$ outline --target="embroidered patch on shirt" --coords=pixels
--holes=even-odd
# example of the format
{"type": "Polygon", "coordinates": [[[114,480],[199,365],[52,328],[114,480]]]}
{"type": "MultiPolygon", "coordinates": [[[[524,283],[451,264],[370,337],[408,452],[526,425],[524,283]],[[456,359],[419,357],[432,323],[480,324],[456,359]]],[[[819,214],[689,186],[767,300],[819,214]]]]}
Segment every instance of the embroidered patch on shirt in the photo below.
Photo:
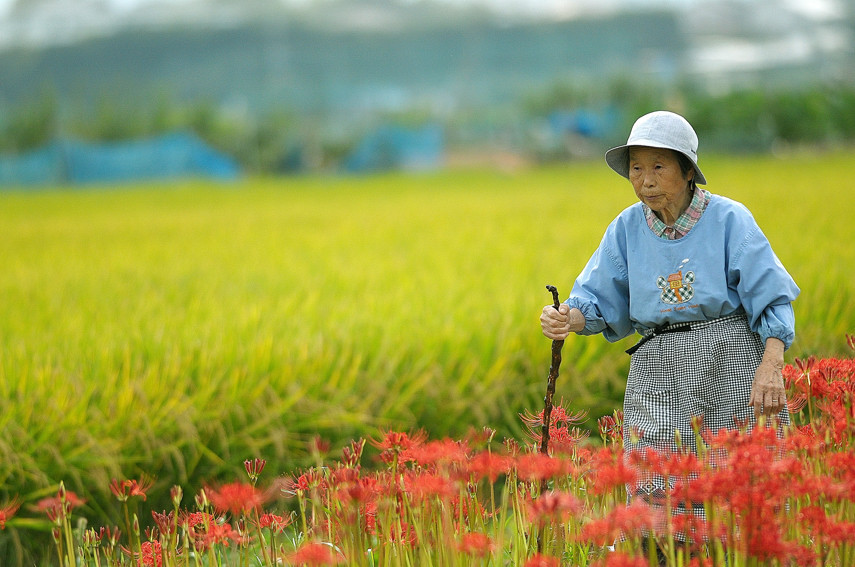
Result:
{"type": "Polygon", "coordinates": [[[666,277],[660,275],[657,279],[657,286],[662,289],[661,296],[661,300],[667,304],[678,304],[691,300],[695,293],[692,285],[695,280],[695,272],[689,271],[684,274],[680,269],[677,273],[670,274],[666,277]]]}
{"type": "Polygon", "coordinates": [[[692,199],[688,207],[678,218],[672,227],[667,226],[647,205],[642,204],[644,214],[648,225],[653,232],[660,238],[672,240],[678,239],[686,235],[697,222],[703,213],[710,200],[710,194],[706,191],[696,186],[692,199]]]}

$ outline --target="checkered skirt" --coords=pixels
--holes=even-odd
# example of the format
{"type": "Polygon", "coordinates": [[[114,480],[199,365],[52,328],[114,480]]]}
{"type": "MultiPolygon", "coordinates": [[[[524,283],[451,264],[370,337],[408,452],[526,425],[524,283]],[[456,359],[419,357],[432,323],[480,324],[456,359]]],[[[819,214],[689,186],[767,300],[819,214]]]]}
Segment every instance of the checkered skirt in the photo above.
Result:
{"type": "MultiPolygon", "coordinates": [[[[762,358],[763,348],[760,337],[751,331],[745,315],[734,315],[711,321],[692,323],[689,330],[652,336],[632,356],[624,403],[624,446],[627,453],[646,448],[677,452],[676,432],[680,432],[681,450],[697,450],[691,422],[693,417],[702,415],[704,428],[715,432],[722,428],[733,429],[739,424],[754,424],[754,413],[748,402],[755,372],[762,358]]],[[[646,476],[634,487],[627,487],[630,499],[635,496],[654,503],[665,494],[665,478],[646,476]]],[[[789,425],[789,415],[786,406],[778,416],[779,425],[789,425]]],[[[695,508],[694,513],[701,516],[704,510],[695,508]]]]}

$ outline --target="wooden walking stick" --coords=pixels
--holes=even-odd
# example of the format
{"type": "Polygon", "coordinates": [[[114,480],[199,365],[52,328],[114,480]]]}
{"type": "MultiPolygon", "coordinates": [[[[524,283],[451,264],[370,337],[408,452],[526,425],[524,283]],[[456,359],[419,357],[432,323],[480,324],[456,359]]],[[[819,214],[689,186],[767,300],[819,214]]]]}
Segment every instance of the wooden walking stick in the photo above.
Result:
{"type": "MultiPolygon", "coordinates": [[[[549,431],[551,418],[551,414],[553,407],[552,399],[555,391],[555,386],[561,362],[561,351],[564,344],[564,340],[553,340],[551,354],[551,363],[548,377],[546,394],[544,398],[545,404],[542,419],[542,432],[540,450],[543,455],[548,455],[549,431]]],[[[558,293],[556,287],[548,284],[545,288],[552,293],[554,303],[553,307],[558,310],[560,305],[558,293]]],[[[546,489],[545,481],[541,481],[541,493],[546,489]]]]}
{"type": "MultiPolygon", "coordinates": [[[[549,432],[553,405],[552,400],[555,390],[555,386],[561,362],[561,351],[564,344],[564,340],[553,340],[551,354],[551,363],[548,377],[546,394],[544,398],[544,409],[542,417],[540,453],[548,455],[549,432]]],[[[560,305],[558,293],[556,287],[548,284],[545,288],[552,293],[554,305],[553,306],[557,311],[560,305]]],[[[545,478],[540,480],[540,497],[547,491],[547,481],[545,478]]],[[[543,547],[542,533],[537,533],[537,548],[539,554],[542,551],[543,547]]]]}

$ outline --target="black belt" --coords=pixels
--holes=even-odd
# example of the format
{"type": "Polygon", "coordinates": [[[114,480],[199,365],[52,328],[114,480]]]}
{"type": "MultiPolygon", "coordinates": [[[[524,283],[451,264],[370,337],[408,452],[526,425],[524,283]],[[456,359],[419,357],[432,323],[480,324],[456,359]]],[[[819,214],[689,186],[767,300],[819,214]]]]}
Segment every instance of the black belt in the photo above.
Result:
{"type": "Polygon", "coordinates": [[[710,325],[722,322],[739,319],[745,319],[745,313],[737,313],[707,321],[695,321],[660,325],[644,332],[642,338],[634,345],[625,351],[631,355],[637,351],[641,346],[656,336],[676,332],[683,332],[706,327],[710,325]]]}
{"type": "Polygon", "coordinates": [[[637,351],[641,346],[656,336],[670,333],[679,332],[692,331],[692,323],[686,322],[684,323],[670,324],[664,324],[647,331],[637,343],[625,351],[627,354],[631,355],[637,351]]]}

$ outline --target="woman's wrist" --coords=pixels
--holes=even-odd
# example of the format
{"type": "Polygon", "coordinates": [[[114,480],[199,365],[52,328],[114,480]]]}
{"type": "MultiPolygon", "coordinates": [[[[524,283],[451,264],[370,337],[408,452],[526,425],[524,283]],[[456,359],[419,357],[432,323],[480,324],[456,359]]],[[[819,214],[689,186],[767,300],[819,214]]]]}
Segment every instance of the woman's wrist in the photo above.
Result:
{"type": "Polygon", "coordinates": [[[586,324],[586,320],[582,312],[577,308],[572,308],[569,314],[569,327],[571,332],[579,332],[584,329],[586,324]]]}
{"type": "Polygon", "coordinates": [[[785,345],[780,339],[773,337],[769,337],[766,341],[762,361],[768,363],[773,364],[776,368],[782,369],[784,365],[784,355],[785,345]]]}

